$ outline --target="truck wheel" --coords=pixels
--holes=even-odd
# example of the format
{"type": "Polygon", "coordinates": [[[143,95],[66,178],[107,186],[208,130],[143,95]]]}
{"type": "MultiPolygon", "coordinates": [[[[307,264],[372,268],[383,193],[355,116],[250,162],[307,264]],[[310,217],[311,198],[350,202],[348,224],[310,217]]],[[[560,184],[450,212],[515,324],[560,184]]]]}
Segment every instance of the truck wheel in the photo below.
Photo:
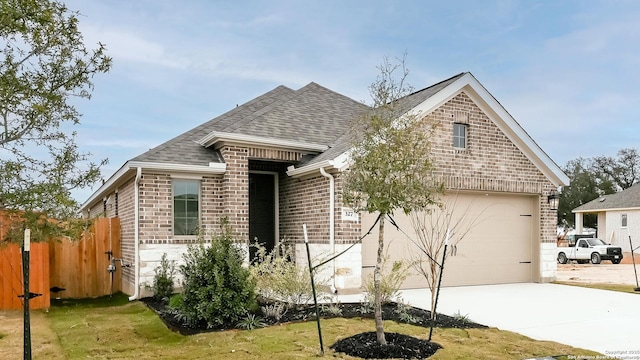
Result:
{"type": "Polygon", "coordinates": [[[594,264],[600,264],[601,260],[600,254],[595,252],[591,254],[591,263],[594,264]]]}
{"type": "Polygon", "coordinates": [[[565,254],[563,253],[559,253],[557,259],[558,263],[561,264],[566,264],[567,262],[567,258],[565,254]]]}
{"type": "Polygon", "coordinates": [[[620,264],[621,260],[622,259],[614,259],[610,261],[614,264],[620,264]]]}

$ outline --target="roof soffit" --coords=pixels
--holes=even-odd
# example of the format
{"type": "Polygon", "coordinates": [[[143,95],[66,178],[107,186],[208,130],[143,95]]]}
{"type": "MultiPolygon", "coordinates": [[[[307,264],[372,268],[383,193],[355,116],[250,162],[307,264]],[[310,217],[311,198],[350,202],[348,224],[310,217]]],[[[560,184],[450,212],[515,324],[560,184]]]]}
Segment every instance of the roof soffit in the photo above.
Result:
{"type": "Polygon", "coordinates": [[[239,145],[244,146],[273,148],[275,149],[299,151],[300,152],[317,154],[330,148],[327,145],[287,140],[257,136],[236,133],[218,132],[212,132],[198,141],[198,143],[205,147],[212,147],[217,150],[226,145],[239,145]]]}

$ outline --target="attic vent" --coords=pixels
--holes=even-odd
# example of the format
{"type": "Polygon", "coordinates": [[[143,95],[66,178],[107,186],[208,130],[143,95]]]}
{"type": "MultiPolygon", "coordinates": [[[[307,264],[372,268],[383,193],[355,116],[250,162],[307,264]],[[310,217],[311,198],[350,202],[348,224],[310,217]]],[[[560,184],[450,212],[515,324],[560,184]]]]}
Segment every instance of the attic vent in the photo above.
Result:
{"type": "Polygon", "coordinates": [[[469,122],[469,113],[464,111],[454,111],[454,122],[468,124],[469,122]]]}
{"type": "Polygon", "coordinates": [[[603,202],[607,199],[605,197],[601,197],[599,200],[599,202],[603,202]]]}

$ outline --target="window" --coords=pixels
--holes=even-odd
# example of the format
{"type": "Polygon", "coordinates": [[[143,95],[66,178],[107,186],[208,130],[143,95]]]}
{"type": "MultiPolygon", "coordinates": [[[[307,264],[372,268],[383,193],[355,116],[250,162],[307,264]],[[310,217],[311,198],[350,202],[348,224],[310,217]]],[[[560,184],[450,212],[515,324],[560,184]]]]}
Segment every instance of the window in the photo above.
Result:
{"type": "Polygon", "coordinates": [[[622,214],[621,217],[621,226],[623,227],[627,227],[627,214],[622,214]]]}
{"type": "Polygon", "coordinates": [[[465,149],[466,149],[467,145],[467,131],[468,125],[466,124],[458,123],[454,123],[453,146],[454,148],[465,149]]]}
{"type": "Polygon", "coordinates": [[[173,184],[173,223],[174,235],[196,235],[199,222],[199,181],[189,180],[178,180],[174,179],[173,184]]]}

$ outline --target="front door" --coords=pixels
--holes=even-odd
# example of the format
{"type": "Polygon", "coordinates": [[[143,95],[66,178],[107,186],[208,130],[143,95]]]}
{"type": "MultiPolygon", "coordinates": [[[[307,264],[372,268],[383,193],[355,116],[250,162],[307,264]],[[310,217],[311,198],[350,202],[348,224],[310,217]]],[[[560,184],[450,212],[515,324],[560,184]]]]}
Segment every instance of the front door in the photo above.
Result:
{"type": "MultiPolygon", "coordinates": [[[[261,246],[265,247],[268,253],[274,249],[276,241],[276,204],[275,200],[276,192],[275,188],[276,180],[276,174],[268,173],[249,173],[249,234],[250,244],[255,244],[256,242],[261,246]]],[[[250,261],[254,262],[256,255],[256,246],[250,246],[250,261]]]]}

